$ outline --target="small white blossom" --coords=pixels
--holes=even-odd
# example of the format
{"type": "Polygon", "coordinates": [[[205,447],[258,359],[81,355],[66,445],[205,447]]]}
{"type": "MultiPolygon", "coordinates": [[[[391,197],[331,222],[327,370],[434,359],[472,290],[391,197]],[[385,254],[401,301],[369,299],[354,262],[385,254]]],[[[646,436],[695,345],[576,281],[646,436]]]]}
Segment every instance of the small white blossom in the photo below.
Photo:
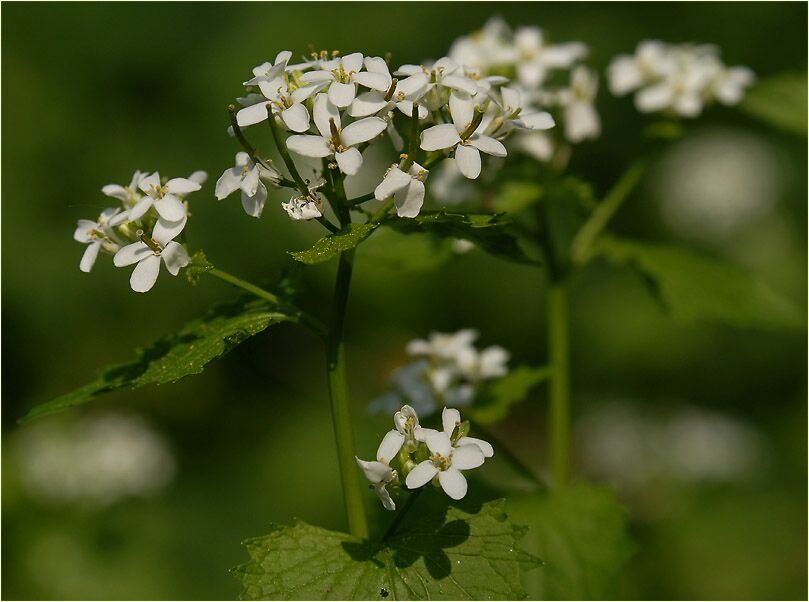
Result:
{"type": "Polygon", "coordinates": [[[670,69],[670,58],[665,45],[657,40],[648,40],[640,42],[634,55],[620,55],[612,60],[607,70],[610,90],[613,95],[620,96],[633,91],[653,80],[664,76],[670,69]]]}
{"type": "Polygon", "coordinates": [[[477,445],[469,444],[453,446],[449,436],[444,432],[428,432],[424,438],[427,446],[432,455],[429,459],[423,461],[410,471],[406,478],[406,484],[409,489],[413,489],[423,486],[437,476],[441,487],[450,498],[460,500],[466,495],[468,486],[466,480],[461,471],[468,470],[481,466],[484,462],[484,454],[477,445]]]}
{"type": "Polygon", "coordinates": [[[142,180],[148,176],[147,172],[142,172],[138,170],[134,173],[130,184],[126,186],[122,186],[115,184],[111,184],[105,185],[102,189],[103,194],[110,197],[115,198],[121,201],[124,207],[128,209],[134,207],[142,197],[139,185],[142,180]]]}
{"type": "Polygon", "coordinates": [[[459,93],[451,93],[449,102],[452,124],[439,124],[426,129],[421,134],[421,149],[428,151],[433,151],[446,149],[455,151],[454,159],[459,169],[464,176],[470,179],[476,179],[481,173],[481,161],[480,152],[499,157],[504,157],[508,154],[504,145],[496,139],[476,131],[469,132],[475,118],[475,103],[470,95],[459,93]]]}
{"type": "Polygon", "coordinates": [[[560,100],[564,108],[564,116],[565,136],[570,142],[577,143],[587,139],[596,138],[600,133],[600,119],[593,104],[596,96],[598,80],[594,72],[581,65],[572,70],[570,87],[560,93],[560,100]]]}
{"type": "Polygon", "coordinates": [[[235,166],[226,170],[216,183],[215,194],[218,200],[222,200],[237,190],[241,190],[241,200],[243,208],[248,215],[258,218],[262,213],[268,194],[264,181],[268,181],[271,185],[277,186],[281,178],[280,174],[273,168],[258,164],[254,164],[247,152],[238,152],[235,159],[235,166]]]}
{"type": "Polygon", "coordinates": [[[415,96],[415,100],[422,100],[429,110],[434,111],[445,105],[447,101],[447,96],[453,91],[460,91],[470,95],[477,95],[478,89],[476,82],[466,76],[460,66],[447,57],[443,57],[430,66],[407,64],[400,67],[394,74],[398,76],[407,76],[399,82],[403,90],[409,90],[415,96]]]}
{"type": "Polygon", "coordinates": [[[502,377],[506,375],[508,371],[507,364],[510,358],[510,353],[500,346],[491,346],[479,351],[471,346],[460,350],[456,356],[455,360],[463,376],[472,381],[502,377]]]}
{"type": "Polygon", "coordinates": [[[186,195],[201,188],[200,183],[184,178],[172,178],[162,185],[158,171],[140,180],[139,189],[145,194],[129,212],[129,220],[138,221],[150,208],[154,207],[160,217],[169,222],[177,222],[183,220],[186,216],[186,210],[181,200],[186,195]]]}
{"type": "Polygon", "coordinates": [[[411,355],[433,357],[454,360],[462,353],[473,348],[473,343],[480,334],[474,329],[463,329],[455,333],[431,332],[427,340],[417,338],[406,345],[406,352],[411,355]]]}
{"type": "Polygon", "coordinates": [[[530,88],[535,88],[542,84],[546,77],[547,71],[553,69],[567,69],[587,54],[587,47],[583,43],[573,42],[556,45],[550,45],[546,44],[543,33],[538,27],[519,27],[514,33],[514,51],[516,55],[516,69],[519,82],[524,86],[530,88]]]}
{"type": "Polygon", "coordinates": [[[373,90],[384,92],[391,86],[392,80],[386,66],[382,69],[380,63],[384,64],[384,60],[378,57],[370,57],[364,61],[362,53],[353,53],[342,57],[337,57],[324,63],[321,69],[302,74],[300,80],[309,83],[322,83],[329,86],[327,92],[330,101],[338,108],[345,108],[352,104],[356,96],[357,83],[373,90]],[[368,71],[362,71],[364,63],[368,71]]]}
{"type": "Polygon", "coordinates": [[[394,511],[396,507],[387,489],[387,485],[398,483],[398,475],[396,470],[392,469],[389,465],[391,461],[398,453],[404,442],[404,436],[396,431],[388,431],[377,449],[376,461],[365,461],[355,457],[356,462],[368,479],[373,485],[376,493],[387,510],[394,511]]]}
{"type": "Polygon", "coordinates": [[[407,172],[403,171],[399,165],[394,164],[387,170],[382,182],[376,187],[374,194],[376,199],[382,201],[393,195],[398,217],[413,218],[419,214],[425,198],[425,187],[424,183],[429,173],[425,168],[414,162],[410,167],[407,172]]]}
{"type": "Polygon", "coordinates": [[[127,213],[118,208],[108,208],[103,211],[95,222],[88,220],[79,220],[74,235],[74,240],[87,245],[80,263],[80,270],[87,273],[91,271],[101,250],[114,255],[119,249],[122,243],[121,239],[115,234],[114,227],[122,223],[128,219],[127,213]]]}
{"type": "Polygon", "coordinates": [[[184,247],[172,239],[180,233],[173,228],[167,228],[163,222],[158,221],[155,225],[150,238],[133,243],[122,248],[115,254],[113,261],[116,267],[122,267],[137,264],[131,275],[130,282],[131,288],[136,292],[147,292],[152,288],[158,276],[161,263],[165,263],[167,269],[174,277],[178,274],[180,269],[188,264],[189,257],[184,247]]]}
{"type": "Polygon", "coordinates": [[[294,135],[289,137],[287,143],[289,149],[303,156],[321,158],[333,156],[341,172],[347,175],[356,175],[363,164],[362,154],[355,146],[368,141],[379,135],[388,126],[385,121],[377,117],[369,117],[358,120],[342,128],[339,111],[326,94],[320,93],[315,97],[313,110],[315,124],[321,135],[294,135]]]}

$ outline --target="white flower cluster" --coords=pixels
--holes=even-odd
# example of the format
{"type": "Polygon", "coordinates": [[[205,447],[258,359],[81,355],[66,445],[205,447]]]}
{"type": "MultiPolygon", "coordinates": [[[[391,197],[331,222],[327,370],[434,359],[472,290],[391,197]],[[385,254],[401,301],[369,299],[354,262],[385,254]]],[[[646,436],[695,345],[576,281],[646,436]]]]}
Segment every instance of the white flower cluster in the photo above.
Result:
{"type": "Polygon", "coordinates": [[[384,435],[378,449],[375,461],[366,461],[356,458],[357,464],[371,482],[385,509],[393,511],[396,507],[387,487],[400,487],[400,473],[408,489],[417,489],[432,481],[443,489],[448,496],[457,501],[466,495],[468,486],[466,479],[461,472],[481,466],[485,459],[493,456],[494,450],[488,442],[468,436],[469,422],[462,422],[458,409],[444,408],[442,415],[442,431],[421,427],[417,413],[410,405],[404,405],[393,416],[395,428],[384,435]],[[398,469],[392,467],[391,462],[396,462],[398,469]]]}
{"type": "MultiPolygon", "coordinates": [[[[451,157],[461,173],[470,180],[479,177],[482,167],[481,153],[502,158],[508,154],[502,142],[516,130],[547,130],[555,125],[551,115],[533,108],[517,87],[508,87],[506,77],[485,75],[479,70],[447,58],[419,65],[406,64],[392,71],[384,59],[361,54],[315,53],[306,61],[290,65],[291,52],[283,51],[273,60],[253,69],[254,77],[244,82],[249,94],[237,100],[242,106],[235,118],[239,129],[257,124],[272,116],[277,126],[291,133],[285,143],[298,156],[323,159],[324,168],[349,176],[357,175],[363,164],[363,150],[385,133],[397,151],[408,150],[386,170],[373,194],[378,201],[393,197],[399,217],[415,217],[423,205],[428,168],[415,162],[417,149],[427,152],[432,163],[451,157]]],[[[245,209],[249,215],[259,216],[267,194],[260,181],[264,180],[277,184],[283,178],[276,172],[255,165],[241,152],[234,168],[225,171],[216,188],[219,199],[240,189],[245,209]]],[[[293,219],[314,219],[322,216],[322,202],[317,192],[302,193],[283,205],[293,219]]]]}
{"type": "Polygon", "coordinates": [[[712,45],[669,44],[654,40],[647,40],[639,44],[634,55],[621,55],[613,59],[608,68],[609,88],[614,95],[621,96],[631,92],[636,92],[634,99],[638,110],[645,113],[667,112],[684,117],[698,117],[706,104],[716,102],[727,105],[736,105],[743,97],[745,88],[751,85],[755,78],[753,72],[746,67],[726,67],[719,58],[718,48],[712,45]]]}
{"type": "Polygon", "coordinates": [[[420,359],[395,370],[390,379],[391,390],[372,402],[370,411],[387,412],[400,405],[407,399],[422,414],[429,415],[443,405],[466,406],[472,402],[482,382],[504,376],[508,371],[509,352],[499,346],[492,346],[479,350],[473,345],[480,333],[472,329],[464,329],[452,334],[432,332],[427,340],[418,339],[410,342],[406,348],[407,353],[420,359]]]}
{"type": "Polygon", "coordinates": [[[130,278],[131,288],[137,292],[146,292],[153,287],[163,262],[171,274],[176,276],[181,268],[188,264],[189,258],[185,247],[174,240],[183,230],[187,222],[188,214],[186,197],[192,192],[199,190],[207,178],[207,174],[199,170],[186,178],[161,179],[158,172],[151,173],[136,171],[129,185],[124,186],[112,184],[103,187],[102,192],[109,197],[117,199],[120,204],[103,210],[97,220],[79,220],[74,235],[75,240],[87,246],[80,263],[80,269],[84,272],[91,272],[100,251],[113,255],[113,262],[118,268],[137,264],[130,278]]]}
{"type": "MultiPolygon", "coordinates": [[[[551,110],[563,123],[564,138],[571,143],[578,143],[600,135],[600,120],[594,106],[598,80],[596,73],[581,63],[588,53],[587,45],[580,42],[550,44],[542,30],[534,26],[517,27],[514,31],[499,17],[494,17],[487,22],[482,29],[455,41],[448,55],[455,61],[468,66],[484,76],[504,75],[514,79],[513,87],[523,102],[536,104],[551,110]]],[[[524,132],[514,138],[515,147],[543,161],[553,157],[557,144],[546,132],[524,132]]]]}

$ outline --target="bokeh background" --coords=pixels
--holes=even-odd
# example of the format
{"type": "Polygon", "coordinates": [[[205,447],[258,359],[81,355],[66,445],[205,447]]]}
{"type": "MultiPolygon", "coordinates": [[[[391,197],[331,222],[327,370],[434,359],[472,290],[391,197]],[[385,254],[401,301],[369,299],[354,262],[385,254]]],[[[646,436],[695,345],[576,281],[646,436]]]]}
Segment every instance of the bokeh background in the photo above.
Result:
{"type": "MultiPolygon", "coordinates": [[[[344,528],[321,349],[313,336],[290,326],[277,327],[246,343],[202,374],[174,385],[113,394],[79,409],[20,428],[14,423],[27,409],[88,381],[99,366],[128,359],[131,349],[148,343],[236,293],[218,280],[204,280],[196,287],[164,275],[149,295],[135,295],[128,288],[128,273],[100,260],[90,276],[77,270],[83,248],[70,238],[77,218],[94,218],[105,205],[101,185],[127,182],[136,168],[177,177],[204,168],[212,178],[193,198],[189,241],[224,269],[256,281],[273,282],[289,262],[285,250],[306,248],[319,233],[317,224],[293,224],[272,200],[259,221],[247,218],[235,198],[216,202],[212,183],[231,162],[237,144],[226,135],[226,110],[254,66],[286,48],[303,53],[309,46],[394,56],[394,63],[415,62],[444,55],[452,41],[498,12],[513,25],[541,25],[555,41],[582,40],[591,46],[590,63],[602,72],[611,57],[647,38],[717,43],[727,64],[749,66],[760,76],[807,70],[806,4],[799,3],[390,3],[187,3],[165,4],[5,3],[2,7],[2,344],[2,596],[17,599],[234,598],[240,586],[226,570],[247,558],[238,542],[296,517],[331,528],[344,528]]],[[[598,264],[574,282],[572,320],[577,472],[615,485],[629,513],[637,550],[626,569],[627,596],[642,598],[804,598],[807,594],[806,333],[775,333],[668,321],[635,275],[598,264]]],[[[746,267],[803,308],[806,303],[806,140],[765,127],[730,109],[712,109],[655,166],[618,217],[616,230],[650,239],[682,241],[746,267]]],[[[510,348],[516,363],[543,363],[542,281],[535,271],[472,252],[436,270],[420,269],[396,237],[379,235],[359,251],[347,327],[350,378],[360,456],[371,454],[390,419],[365,414],[366,403],[383,391],[388,372],[404,360],[404,343],[432,331],[478,327],[484,343],[510,348]]],[[[637,149],[642,121],[627,99],[614,99],[602,87],[597,105],[603,120],[603,137],[577,148],[570,170],[604,192],[637,149]]],[[[544,393],[540,387],[496,432],[528,463],[543,464],[544,393]]],[[[334,264],[307,269],[302,281],[312,310],[326,315],[334,264]]],[[[496,460],[480,472],[480,481],[503,482],[496,460]]],[[[368,506],[377,525],[386,519],[368,492],[368,506]]]]}

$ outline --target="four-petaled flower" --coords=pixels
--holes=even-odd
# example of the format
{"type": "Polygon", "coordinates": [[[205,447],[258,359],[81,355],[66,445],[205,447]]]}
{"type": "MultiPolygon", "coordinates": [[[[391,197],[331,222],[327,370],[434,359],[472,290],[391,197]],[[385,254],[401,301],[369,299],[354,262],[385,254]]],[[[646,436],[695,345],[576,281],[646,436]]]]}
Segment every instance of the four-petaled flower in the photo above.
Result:
{"type": "Polygon", "coordinates": [[[178,274],[180,269],[188,264],[189,257],[184,247],[180,244],[172,240],[179,232],[175,233],[162,222],[158,221],[154,227],[151,237],[142,234],[140,241],[128,245],[120,249],[113,258],[114,266],[121,267],[137,264],[131,275],[130,282],[131,288],[136,292],[147,292],[152,288],[159,274],[161,262],[165,264],[169,272],[174,276],[178,274]]]}
{"type": "Polygon", "coordinates": [[[397,455],[404,442],[404,436],[396,431],[389,431],[383,439],[377,451],[376,461],[365,461],[355,457],[357,463],[374,487],[376,493],[387,510],[393,511],[396,507],[386,487],[391,484],[398,483],[398,472],[389,466],[390,461],[397,455]]]}
{"type": "Polygon", "coordinates": [[[201,188],[199,183],[190,179],[182,178],[175,178],[168,180],[165,184],[161,184],[161,180],[158,171],[142,179],[138,185],[140,190],[145,194],[129,212],[129,220],[134,221],[139,220],[153,206],[160,217],[169,222],[177,222],[186,218],[186,210],[181,200],[184,196],[201,188]]]}
{"type": "Polygon", "coordinates": [[[373,90],[386,92],[393,82],[387,69],[381,70],[379,62],[385,63],[383,59],[376,57],[370,57],[364,61],[362,53],[353,53],[342,57],[336,57],[322,64],[321,69],[308,72],[300,76],[301,81],[309,83],[325,83],[328,87],[327,93],[330,100],[336,107],[345,108],[352,104],[356,96],[356,85],[360,84],[373,90]],[[368,71],[361,71],[364,63],[368,71]]]}
{"type": "Polygon", "coordinates": [[[405,481],[408,488],[413,489],[423,486],[437,476],[441,487],[450,498],[457,500],[463,499],[467,492],[467,482],[461,471],[475,468],[481,466],[484,462],[484,454],[478,446],[470,444],[453,446],[449,436],[444,432],[430,432],[425,435],[425,442],[431,454],[430,458],[421,462],[408,473],[405,481]]]}
{"type": "Polygon", "coordinates": [[[101,249],[113,254],[118,251],[122,242],[114,231],[114,227],[129,219],[127,213],[119,208],[108,208],[103,211],[95,222],[83,219],[79,220],[74,235],[75,241],[88,245],[80,262],[80,271],[85,272],[90,272],[101,249]]]}
{"type": "Polygon", "coordinates": [[[226,170],[216,183],[215,192],[217,199],[221,200],[237,190],[241,189],[241,200],[243,208],[248,215],[258,218],[262,213],[267,197],[268,191],[262,179],[277,187],[281,177],[277,171],[269,165],[255,164],[246,152],[238,152],[235,159],[235,166],[226,170]]]}
{"type": "Polygon", "coordinates": [[[382,201],[393,195],[398,217],[413,218],[418,215],[423,204],[425,196],[425,187],[424,183],[429,173],[426,169],[417,163],[413,163],[405,173],[399,165],[394,164],[389,168],[381,182],[374,191],[375,199],[382,201]]]}

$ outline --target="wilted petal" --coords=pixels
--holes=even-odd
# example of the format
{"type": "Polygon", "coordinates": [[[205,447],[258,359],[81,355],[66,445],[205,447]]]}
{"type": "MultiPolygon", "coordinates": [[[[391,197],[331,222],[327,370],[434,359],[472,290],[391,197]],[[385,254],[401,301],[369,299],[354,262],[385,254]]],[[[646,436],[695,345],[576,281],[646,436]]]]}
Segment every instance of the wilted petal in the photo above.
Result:
{"type": "Polygon", "coordinates": [[[387,480],[391,472],[391,468],[377,461],[365,461],[355,457],[356,462],[367,478],[373,483],[378,483],[387,480]]]}
{"type": "Polygon", "coordinates": [[[161,261],[159,256],[151,255],[138,263],[132,273],[130,280],[130,284],[133,291],[138,292],[147,292],[152,288],[158,276],[161,261]]]}
{"type": "Polygon", "coordinates": [[[468,486],[465,477],[457,470],[451,468],[439,473],[439,481],[442,488],[449,497],[456,500],[460,500],[466,495],[468,486]]]}
{"type": "Polygon", "coordinates": [[[415,489],[424,485],[430,481],[438,472],[438,470],[430,460],[425,460],[417,465],[406,477],[406,486],[410,489],[415,489]]]}
{"type": "Polygon", "coordinates": [[[395,511],[396,507],[395,503],[391,497],[384,483],[380,483],[375,486],[375,490],[382,504],[385,509],[391,511],[395,511]]]}

